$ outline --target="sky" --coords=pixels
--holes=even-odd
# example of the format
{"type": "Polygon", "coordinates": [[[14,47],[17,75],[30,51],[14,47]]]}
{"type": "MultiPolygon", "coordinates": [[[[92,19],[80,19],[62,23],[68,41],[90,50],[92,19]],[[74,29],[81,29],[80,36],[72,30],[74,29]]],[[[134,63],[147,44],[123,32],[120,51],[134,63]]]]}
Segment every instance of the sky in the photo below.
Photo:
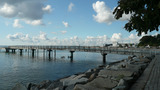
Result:
{"type": "MultiPolygon", "coordinates": [[[[130,14],[126,15],[124,14],[121,19],[118,20],[114,19],[113,11],[117,4],[117,0],[100,0],[102,1],[96,0],[0,0],[0,45],[86,45],[91,46],[89,45],[96,46],[98,45],[103,46],[104,44],[117,43],[115,42],[124,43],[138,43],[140,38],[146,34],[142,34],[142,36],[137,37],[137,32],[134,31],[130,32],[127,31],[123,28],[125,24],[130,18],[130,14]]],[[[154,35],[160,33],[155,31],[150,33],[150,35],[154,35]]]]}

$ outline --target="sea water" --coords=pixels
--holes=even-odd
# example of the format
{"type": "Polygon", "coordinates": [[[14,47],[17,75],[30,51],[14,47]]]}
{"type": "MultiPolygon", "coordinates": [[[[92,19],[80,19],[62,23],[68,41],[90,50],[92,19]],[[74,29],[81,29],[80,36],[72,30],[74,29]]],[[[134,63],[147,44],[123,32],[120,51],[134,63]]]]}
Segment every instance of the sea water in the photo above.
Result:
{"type": "MultiPolygon", "coordinates": [[[[5,51],[0,51],[0,90],[8,90],[12,89],[15,85],[16,83],[21,82],[26,84],[30,82],[33,83],[38,83],[44,80],[54,80],[68,76],[74,74],[87,71],[89,69],[98,67],[98,65],[102,65],[103,64],[102,60],[102,56],[100,53],[82,52],[74,52],[74,55],[73,62],[70,61],[70,58],[67,57],[70,56],[70,52],[68,51],[56,51],[56,57],[54,57],[54,53],[51,53],[51,59],[48,58],[48,54],[47,52],[43,53],[43,51],[36,51],[35,55],[33,58],[31,52],[23,51],[22,56],[18,51],[15,53],[5,53],[5,51]]],[[[128,57],[128,55],[124,55],[108,54],[106,60],[107,64],[113,62],[118,61],[124,59],[128,57]]]]}

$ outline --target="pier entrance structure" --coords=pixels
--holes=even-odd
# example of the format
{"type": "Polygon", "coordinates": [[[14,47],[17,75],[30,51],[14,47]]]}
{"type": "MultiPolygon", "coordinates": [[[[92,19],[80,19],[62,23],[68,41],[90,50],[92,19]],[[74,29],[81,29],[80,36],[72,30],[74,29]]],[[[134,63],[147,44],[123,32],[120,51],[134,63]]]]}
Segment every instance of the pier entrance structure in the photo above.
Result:
{"type": "Polygon", "coordinates": [[[47,51],[48,53],[49,60],[51,57],[51,52],[54,51],[54,57],[56,57],[56,50],[66,50],[70,52],[71,54],[70,58],[72,62],[73,61],[74,53],[75,51],[86,52],[91,52],[100,53],[102,56],[102,60],[105,64],[106,60],[106,55],[110,53],[111,54],[116,54],[131,55],[151,55],[160,54],[160,49],[156,49],[144,48],[123,48],[113,47],[109,47],[93,46],[52,46],[44,45],[46,46],[42,45],[41,46],[35,45],[18,45],[14,46],[10,46],[4,47],[6,51],[6,53],[9,53],[10,51],[15,52],[16,50],[20,50],[20,53],[22,56],[23,50],[29,50],[27,51],[31,50],[32,52],[32,56],[33,58],[35,54],[34,53],[39,50],[43,50],[44,52],[47,51]]]}

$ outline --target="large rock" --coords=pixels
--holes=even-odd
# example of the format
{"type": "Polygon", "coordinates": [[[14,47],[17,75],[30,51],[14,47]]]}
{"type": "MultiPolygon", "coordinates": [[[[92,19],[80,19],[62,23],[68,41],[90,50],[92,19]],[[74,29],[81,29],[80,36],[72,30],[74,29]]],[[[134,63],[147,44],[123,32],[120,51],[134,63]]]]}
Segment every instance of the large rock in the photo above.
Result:
{"type": "Polygon", "coordinates": [[[27,88],[24,84],[20,83],[17,83],[13,88],[12,90],[27,90],[27,88]]]}
{"type": "Polygon", "coordinates": [[[151,60],[147,58],[140,58],[140,62],[149,63],[151,60]]]}
{"type": "Polygon", "coordinates": [[[37,87],[40,89],[45,88],[47,88],[52,82],[50,80],[45,80],[41,82],[40,83],[37,87]]]}
{"type": "Polygon", "coordinates": [[[96,78],[92,81],[84,85],[76,85],[74,89],[75,90],[108,90],[116,86],[118,83],[117,81],[114,81],[108,78],[96,77],[98,78],[96,78]]]}
{"type": "MultiPolygon", "coordinates": [[[[77,85],[76,84],[73,90],[107,90],[107,89],[104,88],[98,88],[93,86],[89,86],[89,85],[81,85],[81,84],[77,84],[77,85]]],[[[109,89],[108,90],[109,90],[109,89]]]]}
{"type": "Polygon", "coordinates": [[[131,77],[134,73],[135,72],[128,69],[123,69],[119,70],[101,70],[98,75],[99,76],[104,77],[111,76],[116,77],[122,75],[130,77],[130,75],[131,77]]]}
{"type": "Polygon", "coordinates": [[[59,90],[63,90],[64,86],[63,88],[63,83],[59,81],[55,81],[53,82],[49,85],[47,89],[49,90],[54,89],[58,87],[59,87],[59,90]]]}
{"type": "Polygon", "coordinates": [[[68,86],[73,84],[73,85],[77,83],[84,83],[88,81],[88,78],[84,78],[85,74],[80,74],[80,75],[68,77],[68,78],[61,79],[60,82],[64,83],[63,84],[63,86],[68,86]]]}

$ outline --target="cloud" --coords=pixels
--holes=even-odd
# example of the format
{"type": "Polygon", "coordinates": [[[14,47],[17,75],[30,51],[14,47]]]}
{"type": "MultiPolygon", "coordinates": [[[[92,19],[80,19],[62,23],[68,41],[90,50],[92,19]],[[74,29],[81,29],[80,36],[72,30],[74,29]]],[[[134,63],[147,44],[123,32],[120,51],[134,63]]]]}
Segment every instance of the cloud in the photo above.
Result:
{"type": "Polygon", "coordinates": [[[123,42],[121,41],[122,39],[122,34],[120,33],[114,33],[111,38],[111,41],[114,42],[121,42],[119,41],[123,42]]]}
{"type": "Polygon", "coordinates": [[[65,31],[59,31],[63,34],[67,33],[68,32],[64,30],[65,31]]]}
{"type": "Polygon", "coordinates": [[[40,30],[40,34],[38,36],[34,36],[32,39],[33,42],[38,42],[45,41],[49,40],[46,33],[41,31],[40,30]]]}
{"type": "Polygon", "coordinates": [[[97,14],[98,15],[93,15],[94,19],[98,22],[101,23],[105,23],[110,24],[115,20],[113,16],[112,11],[111,12],[110,8],[108,8],[105,4],[105,2],[101,1],[97,1],[96,3],[92,3],[94,4],[92,5],[94,10],[97,14]]]}
{"type": "Polygon", "coordinates": [[[69,26],[68,22],[62,21],[64,22],[62,22],[65,27],[69,27],[69,26]]]}
{"type": "Polygon", "coordinates": [[[42,10],[49,13],[53,11],[52,10],[51,5],[47,5],[47,6],[42,8],[42,10]]]}
{"type": "Polygon", "coordinates": [[[15,6],[7,4],[8,3],[4,3],[4,5],[0,7],[0,15],[6,17],[15,17],[17,12],[16,13],[15,6]]]}
{"type": "Polygon", "coordinates": [[[34,26],[41,25],[46,25],[41,21],[43,20],[24,20],[25,22],[26,23],[34,26]]]}
{"type": "Polygon", "coordinates": [[[131,34],[127,37],[123,38],[122,34],[120,33],[114,33],[111,37],[110,39],[107,35],[99,36],[88,36],[85,38],[81,38],[77,36],[75,36],[68,38],[60,39],[56,37],[49,38],[46,33],[41,31],[39,34],[32,37],[31,36],[30,38],[28,34],[18,33],[14,34],[10,35],[12,34],[7,35],[7,38],[15,42],[21,41],[22,42],[33,44],[38,45],[36,44],[43,45],[77,45],[94,46],[103,46],[105,44],[114,44],[118,42],[119,43],[138,43],[140,38],[142,37],[138,37],[137,34],[131,34]]]}
{"type": "Polygon", "coordinates": [[[17,33],[12,35],[11,34],[7,35],[7,38],[13,41],[17,41],[18,40],[24,42],[30,42],[31,39],[30,38],[28,34],[24,35],[26,34],[21,33],[17,33]]]}
{"type": "Polygon", "coordinates": [[[19,23],[19,19],[15,19],[13,25],[13,27],[17,28],[21,28],[24,27],[20,24],[19,23]]]}
{"type": "MultiPolygon", "coordinates": [[[[42,20],[44,15],[47,13],[48,13],[52,11],[52,9],[50,5],[44,6],[44,1],[46,0],[0,0],[0,16],[11,18],[15,18],[15,17],[20,19],[32,21],[42,20]]],[[[43,25],[41,24],[36,24],[39,25],[43,25]]]]}
{"type": "MultiPolygon", "coordinates": [[[[96,13],[96,15],[93,15],[93,18],[99,23],[105,23],[110,24],[115,21],[117,20],[115,19],[113,13],[114,9],[112,10],[108,7],[107,6],[104,1],[97,1],[95,4],[94,2],[92,6],[93,8],[96,13]]],[[[125,15],[127,14],[123,14],[121,19],[118,19],[122,21],[129,20],[131,15],[132,14],[125,15]]]]}
{"type": "Polygon", "coordinates": [[[68,11],[72,11],[72,9],[74,6],[73,2],[72,4],[71,2],[68,7],[68,11]]]}

